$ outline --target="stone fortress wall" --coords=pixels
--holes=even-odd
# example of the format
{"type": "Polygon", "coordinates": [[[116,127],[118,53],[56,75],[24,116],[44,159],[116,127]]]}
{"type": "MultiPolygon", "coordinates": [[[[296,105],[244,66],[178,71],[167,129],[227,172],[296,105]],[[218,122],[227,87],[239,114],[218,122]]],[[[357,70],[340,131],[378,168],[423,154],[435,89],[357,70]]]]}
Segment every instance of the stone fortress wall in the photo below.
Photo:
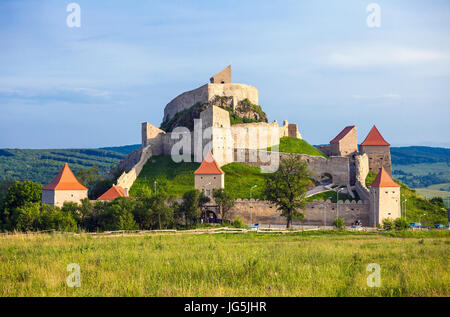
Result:
{"type": "Polygon", "coordinates": [[[240,101],[247,99],[254,104],[259,104],[257,88],[249,85],[236,83],[214,84],[209,83],[190,91],[185,92],[175,98],[167,104],[164,110],[164,116],[163,121],[168,121],[177,113],[189,108],[199,102],[204,103],[211,101],[216,96],[227,96],[233,98],[233,107],[237,105],[240,101]]]}
{"type": "MultiPolygon", "coordinates": [[[[119,167],[125,170],[118,181],[123,188],[130,188],[145,163],[151,155],[171,155],[179,149],[181,139],[186,140],[191,145],[186,148],[193,154],[198,146],[201,152],[201,157],[196,157],[196,161],[200,162],[208,151],[212,151],[217,162],[221,165],[233,162],[240,162],[263,169],[272,165],[274,158],[278,162],[282,157],[293,154],[276,152],[276,146],[271,153],[263,149],[279,145],[281,137],[288,136],[302,139],[297,126],[284,121],[282,127],[275,121],[270,123],[262,122],[231,125],[228,110],[212,105],[200,113],[201,124],[200,135],[197,130],[180,132],[175,131],[168,133],[146,122],[142,123],[142,148],[132,153],[120,163],[119,167]]],[[[390,154],[389,147],[361,147],[358,153],[356,126],[348,126],[327,146],[318,148],[328,154],[329,158],[299,154],[294,154],[301,160],[306,162],[319,182],[331,177],[334,184],[356,190],[361,200],[357,202],[340,202],[336,204],[321,202],[308,203],[305,213],[309,223],[323,224],[324,208],[328,210],[325,214],[330,215],[330,225],[337,214],[332,213],[337,209],[341,210],[338,215],[345,217],[345,223],[349,224],[360,218],[365,226],[374,223],[374,219],[370,220],[370,207],[381,209],[375,206],[374,201],[384,201],[384,192],[380,192],[378,197],[374,197],[373,192],[366,187],[365,180],[369,170],[378,173],[378,167],[386,166],[390,174],[390,154]]],[[[231,83],[231,67],[210,78],[212,83],[182,94],[170,102],[164,110],[164,121],[169,119],[178,112],[188,108],[199,102],[207,102],[218,96],[232,97],[232,105],[236,105],[240,100],[247,99],[254,104],[258,104],[258,90],[251,86],[231,83]]],[[[266,201],[252,201],[253,209],[265,221],[285,223],[285,219],[266,201]]],[[[230,216],[236,215],[249,221],[249,201],[238,200],[230,216]]],[[[395,193],[386,198],[394,201],[399,193],[395,193]]]]}
{"type": "Polygon", "coordinates": [[[268,157],[269,159],[270,155],[275,155],[281,159],[290,155],[295,155],[298,159],[307,163],[309,168],[315,173],[314,178],[320,181],[324,178],[330,175],[334,184],[345,186],[345,185],[349,184],[349,158],[333,156],[327,159],[323,157],[306,155],[307,154],[293,154],[278,152],[271,152],[260,150],[255,150],[243,148],[234,149],[234,161],[239,162],[243,162],[248,165],[260,168],[263,168],[271,163],[262,159],[268,157]]]}
{"type": "Polygon", "coordinates": [[[369,172],[369,163],[368,156],[365,154],[361,154],[363,155],[359,155],[355,156],[355,189],[357,192],[360,198],[364,200],[369,200],[370,198],[370,192],[365,183],[366,178],[369,172]]]}
{"type": "MultiPolygon", "coordinates": [[[[285,120],[281,128],[276,121],[268,123],[262,122],[230,125],[230,120],[228,111],[216,106],[211,106],[200,113],[202,138],[199,144],[204,150],[204,155],[210,150],[212,150],[215,158],[220,165],[224,165],[235,161],[233,150],[243,148],[256,150],[275,146],[280,143],[280,138],[286,136],[301,138],[298,128],[296,124],[290,124],[285,120]]],[[[152,145],[154,155],[171,155],[174,144],[179,143],[182,137],[190,140],[191,148],[191,153],[194,153],[194,149],[195,142],[198,142],[197,131],[190,132],[186,131],[183,136],[177,132],[166,132],[145,121],[142,125],[142,146],[152,145]]]]}
{"type": "MultiPolygon", "coordinates": [[[[370,225],[369,212],[369,201],[339,201],[337,205],[329,200],[325,201],[321,200],[307,203],[305,210],[301,211],[306,215],[304,221],[294,220],[293,224],[317,225],[324,226],[322,225],[332,226],[334,220],[339,213],[339,218],[344,218],[344,225],[350,225],[359,219],[365,227],[370,225]]],[[[286,225],[286,218],[281,216],[281,212],[277,210],[276,206],[267,201],[251,199],[237,199],[233,207],[225,217],[232,221],[237,217],[241,218],[246,223],[251,223],[250,214],[252,214],[253,223],[281,225],[286,225]]]]}
{"type": "Polygon", "coordinates": [[[139,152],[136,152],[135,156],[133,156],[133,159],[139,158],[138,162],[129,170],[125,170],[122,174],[117,180],[116,185],[124,188],[128,192],[142,170],[145,164],[152,155],[151,146],[149,145],[145,147],[139,152]]]}

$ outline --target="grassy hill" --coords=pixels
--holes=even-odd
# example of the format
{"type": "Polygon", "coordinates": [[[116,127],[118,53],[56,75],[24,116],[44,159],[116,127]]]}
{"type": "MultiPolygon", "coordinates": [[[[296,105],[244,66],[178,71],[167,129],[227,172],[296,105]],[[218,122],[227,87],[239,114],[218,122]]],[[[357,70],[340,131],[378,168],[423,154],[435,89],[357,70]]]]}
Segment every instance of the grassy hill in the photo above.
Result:
{"type": "Polygon", "coordinates": [[[441,197],[448,208],[450,208],[450,183],[446,183],[442,184],[438,184],[429,186],[425,188],[417,188],[415,189],[418,194],[428,199],[430,199],[436,197],[441,197]]]}
{"type": "MultiPolygon", "coordinates": [[[[305,154],[313,156],[321,156],[327,158],[327,156],[325,155],[316,148],[308,143],[308,142],[302,139],[298,139],[293,137],[281,137],[278,151],[285,153],[294,153],[305,154]]],[[[266,150],[270,151],[273,149],[270,147],[266,150]]]]}
{"type": "Polygon", "coordinates": [[[410,187],[417,188],[424,188],[435,184],[450,183],[450,149],[419,146],[411,146],[409,147],[395,147],[391,148],[391,152],[393,169],[393,174],[397,180],[398,179],[410,187]]]}
{"type": "MultiPolygon", "coordinates": [[[[157,156],[151,158],[145,165],[138,178],[133,185],[130,191],[130,196],[139,196],[146,192],[154,190],[154,182],[157,181],[157,190],[162,185],[168,194],[180,197],[187,191],[194,189],[194,176],[193,174],[200,164],[195,162],[189,163],[177,163],[173,162],[170,156],[157,156]]],[[[258,168],[248,166],[241,163],[231,163],[222,167],[225,173],[225,186],[234,198],[249,198],[251,187],[255,184],[259,186],[253,190],[253,197],[257,198],[261,197],[261,191],[264,180],[264,176],[258,168]]]]}

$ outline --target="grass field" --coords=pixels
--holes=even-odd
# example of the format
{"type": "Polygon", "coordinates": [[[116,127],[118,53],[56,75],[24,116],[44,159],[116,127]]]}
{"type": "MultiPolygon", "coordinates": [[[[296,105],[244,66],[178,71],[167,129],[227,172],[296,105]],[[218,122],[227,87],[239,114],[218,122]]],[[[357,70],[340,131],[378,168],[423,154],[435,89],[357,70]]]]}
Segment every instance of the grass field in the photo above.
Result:
{"type": "Polygon", "coordinates": [[[47,235],[0,237],[0,296],[450,296],[449,252],[450,236],[448,231],[434,232],[408,232],[404,234],[378,235],[316,232],[307,234],[236,234],[173,236],[109,237],[47,235]],[[66,269],[70,263],[78,263],[81,269],[81,287],[70,288],[65,284],[69,273],[66,269]],[[369,263],[378,263],[381,269],[381,287],[369,288],[366,281],[369,274],[366,270],[369,263]]]}

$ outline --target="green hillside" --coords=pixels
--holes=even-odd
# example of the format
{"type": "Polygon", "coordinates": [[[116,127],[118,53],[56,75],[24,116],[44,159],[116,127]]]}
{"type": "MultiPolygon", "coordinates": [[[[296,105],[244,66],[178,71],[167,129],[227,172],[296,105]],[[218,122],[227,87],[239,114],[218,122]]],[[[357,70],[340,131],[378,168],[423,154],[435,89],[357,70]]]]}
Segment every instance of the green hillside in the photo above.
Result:
{"type": "MultiPolygon", "coordinates": [[[[279,148],[277,151],[285,153],[292,153],[305,154],[313,156],[321,156],[327,158],[327,156],[325,155],[316,148],[304,140],[303,139],[299,139],[292,137],[282,137],[280,140],[279,148]]],[[[271,146],[266,150],[272,151],[271,146]]]]}
{"type": "MultiPolygon", "coordinates": [[[[154,190],[154,182],[157,181],[157,190],[161,185],[169,195],[180,197],[187,191],[194,189],[194,172],[201,165],[198,163],[177,163],[173,162],[170,156],[157,156],[151,158],[145,165],[138,178],[133,185],[130,191],[130,196],[139,196],[146,192],[154,190]]],[[[261,173],[259,168],[251,167],[241,163],[231,163],[222,167],[225,173],[225,186],[234,198],[249,198],[250,193],[250,189],[254,184],[259,186],[253,190],[253,198],[261,197],[261,191],[264,181],[264,174],[261,173]]]]}
{"type": "Polygon", "coordinates": [[[430,163],[443,162],[450,163],[450,149],[446,148],[440,148],[421,146],[411,146],[407,147],[392,147],[391,150],[392,165],[407,165],[423,163],[430,163]]]}
{"type": "Polygon", "coordinates": [[[120,146],[108,147],[103,147],[99,149],[101,149],[114,152],[118,152],[127,155],[140,148],[141,146],[141,144],[135,144],[131,145],[120,146]]]}
{"type": "Polygon", "coordinates": [[[154,191],[154,182],[156,181],[157,190],[162,186],[168,194],[173,196],[180,197],[188,190],[194,189],[194,172],[201,164],[193,162],[191,163],[174,163],[170,156],[154,156],[146,163],[142,171],[130,190],[130,196],[140,196],[149,191],[154,191]]]}
{"type": "Polygon", "coordinates": [[[428,199],[431,199],[435,197],[439,197],[443,199],[445,204],[446,204],[447,208],[450,208],[450,183],[445,183],[443,184],[438,184],[429,186],[425,188],[417,188],[415,189],[418,194],[428,199]]]}
{"type": "Polygon", "coordinates": [[[69,163],[70,167],[75,173],[80,169],[97,165],[102,174],[106,173],[126,156],[122,153],[98,149],[62,149],[36,150],[14,149],[2,149],[0,152],[0,181],[9,180],[31,180],[37,183],[46,184],[50,182],[57,174],[66,162],[69,163]]]}

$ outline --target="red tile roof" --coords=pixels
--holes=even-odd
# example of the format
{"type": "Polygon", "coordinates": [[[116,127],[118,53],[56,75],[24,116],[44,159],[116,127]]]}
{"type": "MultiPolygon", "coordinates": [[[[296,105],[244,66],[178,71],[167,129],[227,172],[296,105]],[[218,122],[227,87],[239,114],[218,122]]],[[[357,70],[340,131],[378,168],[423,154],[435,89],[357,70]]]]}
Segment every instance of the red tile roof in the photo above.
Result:
{"type": "Polygon", "coordinates": [[[381,169],[377,176],[370,186],[373,187],[400,187],[400,185],[394,181],[392,179],[389,174],[388,174],[384,168],[381,168],[381,169]]]}
{"type": "Polygon", "coordinates": [[[201,175],[209,174],[213,175],[224,174],[224,172],[220,167],[216,161],[215,161],[213,156],[210,151],[203,161],[200,166],[193,174],[198,175],[203,174],[201,175]]]}
{"type": "Polygon", "coordinates": [[[65,163],[64,167],[59,173],[53,180],[53,181],[44,187],[43,186],[43,190],[86,190],[88,189],[79,182],[69,167],[67,163],[65,163]]]}
{"type": "Polygon", "coordinates": [[[390,145],[382,136],[378,130],[374,124],[368,135],[364,141],[364,142],[360,144],[364,146],[370,145],[368,146],[388,146],[390,145]]]}
{"type": "Polygon", "coordinates": [[[98,200],[113,200],[117,198],[118,197],[125,197],[125,189],[120,186],[112,186],[112,187],[97,199],[98,200]]]}
{"type": "Polygon", "coordinates": [[[330,144],[335,143],[337,143],[351,131],[355,126],[355,125],[351,126],[348,126],[343,129],[334,139],[330,141],[330,144]]]}

